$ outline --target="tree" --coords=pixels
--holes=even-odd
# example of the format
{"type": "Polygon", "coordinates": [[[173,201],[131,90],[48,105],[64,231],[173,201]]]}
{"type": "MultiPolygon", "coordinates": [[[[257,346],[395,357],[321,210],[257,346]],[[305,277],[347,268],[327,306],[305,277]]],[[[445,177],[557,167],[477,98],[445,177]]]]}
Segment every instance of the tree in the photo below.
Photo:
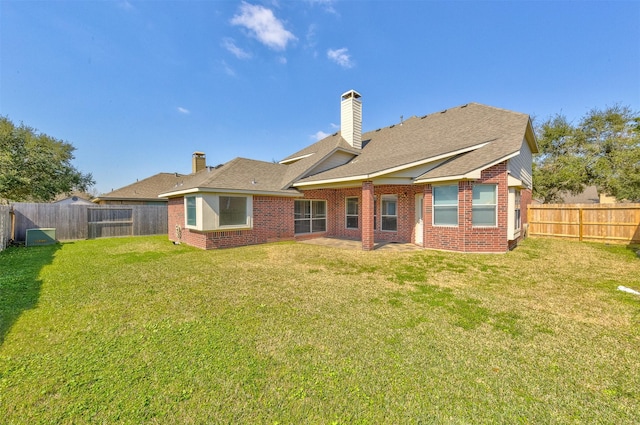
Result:
{"type": "Polygon", "coordinates": [[[16,126],[6,117],[0,116],[0,199],[12,201],[29,201],[44,202],[53,200],[57,195],[74,191],[86,191],[95,183],[91,174],[83,174],[72,165],[74,147],[70,143],[58,140],[24,125],[16,126]]]}
{"type": "Polygon", "coordinates": [[[602,110],[594,109],[582,118],[577,126],[573,126],[563,115],[557,115],[536,127],[536,131],[540,153],[534,158],[534,196],[548,203],[561,202],[563,193],[579,194],[587,185],[595,185],[599,192],[619,199],[640,200],[640,117],[627,107],[613,106],[602,110]]]}

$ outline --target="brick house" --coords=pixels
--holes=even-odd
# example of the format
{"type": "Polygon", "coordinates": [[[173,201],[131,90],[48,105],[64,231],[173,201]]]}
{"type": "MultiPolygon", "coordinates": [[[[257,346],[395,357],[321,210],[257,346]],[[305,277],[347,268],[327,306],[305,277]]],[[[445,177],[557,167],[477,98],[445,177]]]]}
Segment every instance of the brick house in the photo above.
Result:
{"type": "Polygon", "coordinates": [[[275,163],[238,158],[214,169],[207,167],[186,177],[180,185],[159,195],[168,199],[169,238],[205,249],[230,247],[274,241],[321,237],[361,240],[363,250],[371,250],[377,242],[411,243],[427,248],[467,252],[504,252],[515,246],[523,237],[527,222],[526,211],[532,197],[532,155],[538,151],[529,115],[473,103],[418,117],[413,117],[391,126],[362,134],[362,105],[359,94],[353,90],[343,94],[341,102],[341,130],[275,163]]]}

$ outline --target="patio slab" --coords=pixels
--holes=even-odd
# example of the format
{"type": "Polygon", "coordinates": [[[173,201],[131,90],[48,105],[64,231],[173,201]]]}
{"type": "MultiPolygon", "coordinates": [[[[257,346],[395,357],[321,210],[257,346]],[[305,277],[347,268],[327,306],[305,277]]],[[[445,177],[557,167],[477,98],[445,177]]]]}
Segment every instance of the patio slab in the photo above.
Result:
{"type": "MultiPolygon", "coordinates": [[[[322,237],[311,239],[298,241],[301,243],[324,246],[343,249],[362,250],[362,244],[360,240],[353,240],[322,237]]],[[[398,243],[380,242],[374,244],[374,250],[381,251],[390,251],[403,252],[420,251],[424,249],[422,247],[408,243],[398,243]]]]}

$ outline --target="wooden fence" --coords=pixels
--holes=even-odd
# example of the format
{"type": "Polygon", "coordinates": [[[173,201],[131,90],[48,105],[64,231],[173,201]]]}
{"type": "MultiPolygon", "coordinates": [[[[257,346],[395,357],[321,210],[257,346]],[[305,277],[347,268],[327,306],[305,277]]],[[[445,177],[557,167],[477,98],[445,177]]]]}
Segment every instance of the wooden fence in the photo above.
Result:
{"type": "Polygon", "coordinates": [[[534,236],[554,237],[584,241],[588,241],[612,243],[640,243],[640,204],[553,204],[531,205],[528,208],[529,235],[534,236]]]}
{"type": "Polygon", "coordinates": [[[26,237],[26,230],[33,228],[56,228],[56,240],[66,240],[89,239],[105,237],[130,236],[168,234],[167,213],[167,205],[121,205],[113,206],[69,205],[34,203],[16,203],[12,205],[14,217],[14,240],[19,241],[24,241],[26,237]]]}
{"type": "Polygon", "coordinates": [[[0,205],[0,251],[4,250],[8,246],[11,235],[11,207],[8,205],[0,205]]]}

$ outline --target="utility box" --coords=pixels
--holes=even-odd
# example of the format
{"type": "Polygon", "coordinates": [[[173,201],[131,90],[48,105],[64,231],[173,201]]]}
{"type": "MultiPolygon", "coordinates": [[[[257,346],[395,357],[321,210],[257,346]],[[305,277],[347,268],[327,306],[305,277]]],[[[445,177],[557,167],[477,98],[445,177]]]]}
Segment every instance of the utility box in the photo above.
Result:
{"type": "Polygon", "coordinates": [[[56,242],[56,228],[40,228],[36,229],[26,229],[26,246],[41,246],[55,244],[56,242]]]}

